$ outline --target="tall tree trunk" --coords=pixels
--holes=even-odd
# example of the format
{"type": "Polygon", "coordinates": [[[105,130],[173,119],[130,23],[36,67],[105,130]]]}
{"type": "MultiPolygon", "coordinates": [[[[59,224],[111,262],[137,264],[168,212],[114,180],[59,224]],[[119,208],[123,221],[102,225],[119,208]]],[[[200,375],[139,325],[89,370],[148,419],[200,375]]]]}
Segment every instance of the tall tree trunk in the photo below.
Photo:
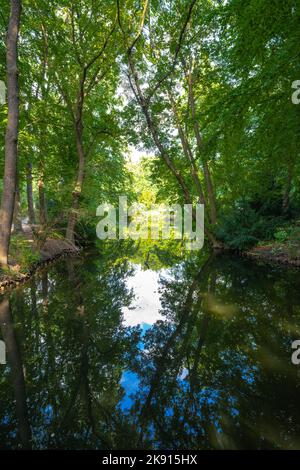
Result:
{"type": "Polygon", "coordinates": [[[7,78],[8,116],[5,140],[5,152],[4,183],[0,214],[0,264],[5,267],[8,262],[8,256],[13,216],[15,193],[18,144],[19,108],[18,69],[17,69],[18,47],[17,49],[21,10],[21,0],[10,0],[10,16],[7,35],[7,52],[6,56],[7,78]]]}
{"type": "Polygon", "coordinates": [[[32,164],[28,161],[26,172],[26,182],[27,198],[28,216],[29,220],[29,224],[32,225],[36,223],[35,216],[34,206],[33,197],[32,175],[32,164]]]}
{"type": "Polygon", "coordinates": [[[196,115],[196,107],[193,86],[193,80],[191,71],[190,70],[187,76],[189,91],[189,101],[191,110],[191,114],[193,121],[194,129],[196,140],[198,152],[200,156],[202,155],[201,159],[203,168],[204,177],[206,185],[207,193],[209,202],[211,223],[214,225],[217,220],[217,214],[215,193],[211,176],[209,167],[207,162],[203,156],[203,145],[199,125],[196,115]]]}
{"type": "MultiPolygon", "coordinates": [[[[183,151],[186,157],[190,163],[191,169],[191,175],[193,179],[196,188],[200,203],[204,205],[206,209],[207,207],[206,198],[203,191],[201,182],[199,178],[198,171],[194,157],[187,137],[181,125],[175,102],[170,92],[169,96],[175,118],[177,128],[182,145],[183,151]]],[[[205,225],[204,230],[207,237],[211,245],[215,248],[219,248],[221,244],[217,240],[213,233],[205,225]]],[[[210,223],[210,215],[206,212],[206,217],[210,223]]]]}
{"type": "Polygon", "coordinates": [[[85,167],[85,156],[83,144],[83,127],[82,122],[80,119],[75,122],[76,143],[78,158],[79,161],[77,179],[76,184],[72,194],[72,202],[71,209],[69,215],[67,228],[66,233],[66,238],[70,243],[75,244],[75,226],[76,224],[80,198],[82,191],[84,179],[85,167]]]}
{"type": "Polygon", "coordinates": [[[45,192],[43,174],[40,174],[38,182],[39,205],[39,222],[42,228],[43,229],[44,229],[47,223],[47,209],[45,192]]]}
{"type": "MultiPolygon", "coordinates": [[[[156,146],[164,162],[176,179],[182,191],[186,205],[192,203],[192,198],[188,186],[187,186],[183,177],[169,157],[163,145],[160,140],[158,131],[152,119],[149,109],[147,101],[146,101],[140,86],[139,79],[135,68],[135,64],[129,54],[128,59],[132,76],[135,84],[135,90],[132,83],[130,83],[133,91],[145,117],[147,125],[156,146]]],[[[221,245],[216,239],[212,232],[205,226],[205,233],[207,236],[211,245],[215,248],[219,248],[221,245]]],[[[204,194],[203,194],[200,181],[198,177],[196,167],[194,166],[192,171],[199,193],[200,200],[205,200],[204,194]]],[[[211,219],[212,223],[216,219],[211,219]]],[[[191,153],[188,158],[192,157],[191,153]]],[[[188,151],[187,146],[186,149],[188,151]]]]}
{"type": "MultiPolygon", "coordinates": [[[[39,136],[39,162],[38,173],[39,171],[38,180],[38,191],[39,209],[40,241],[42,244],[46,237],[47,213],[46,196],[45,192],[44,179],[44,172],[45,162],[44,158],[45,152],[45,144],[44,135],[46,132],[46,126],[45,122],[42,122],[40,135],[39,136]]],[[[46,76],[47,67],[48,63],[48,42],[46,32],[43,23],[41,25],[41,29],[43,41],[43,55],[41,59],[42,61],[41,86],[41,101],[47,101],[48,94],[48,90],[46,76]]]]}
{"type": "Polygon", "coordinates": [[[72,193],[72,202],[66,232],[66,239],[73,244],[75,244],[75,229],[78,213],[80,199],[83,187],[85,172],[85,164],[89,151],[85,152],[83,142],[83,133],[84,123],[83,115],[85,98],[87,97],[94,87],[107,73],[106,66],[104,70],[101,74],[101,63],[99,66],[99,61],[102,60],[103,55],[108,45],[109,40],[116,28],[115,22],[112,28],[109,32],[101,48],[97,50],[87,63],[85,58],[80,56],[78,52],[81,47],[81,43],[77,44],[76,35],[74,29],[74,9],[71,7],[71,19],[73,31],[73,44],[76,60],[81,69],[81,73],[78,90],[76,104],[73,105],[68,92],[59,82],[57,83],[73,120],[75,133],[77,153],[78,157],[78,172],[75,186],[72,193]],[[88,78],[88,74],[91,68],[94,64],[98,65],[92,76],[88,78]]]}
{"type": "Polygon", "coordinates": [[[17,169],[16,178],[15,199],[14,205],[13,222],[13,229],[14,233],[22,233],[23,231],[22,225],[21,210],[21,202],[20,193],[19,182],[18,171],[17,169]]]}
{"type": "Polygon", "coordinates": [[[16,412],[18,423],[19,436],[23,448],[28,450],[31,446],[31,432],[28,420],[27,406],[26,401],[26,393],[23,367],[20,353],[14,329],[10,306],[8,298],[4,298],[0,305],[0,326],[2,334],[6,347],[8,360],[11,370],[12,382],[15,398],[16,412]]]}
{"type": "Polygon", "coordinates": [[[181,125],[180,120],[175,101],[171,93],[169,93],[169,97],[171,104],[174,116],[176,125],[181,142],[184,155],[190,163],[191,175],[193,179],[199,200],[202,204],[206,205],[205,195],[204,195],[198,173],[194,157],[187,137],[181,125]]]}

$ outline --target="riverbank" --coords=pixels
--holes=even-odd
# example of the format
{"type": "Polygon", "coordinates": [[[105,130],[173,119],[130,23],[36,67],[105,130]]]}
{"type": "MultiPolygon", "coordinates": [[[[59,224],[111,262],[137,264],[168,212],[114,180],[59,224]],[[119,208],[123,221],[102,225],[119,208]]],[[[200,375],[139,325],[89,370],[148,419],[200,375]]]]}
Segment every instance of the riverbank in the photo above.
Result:
{"type": "Polygon", "coordinates": [[[239,252],[239,255],[253,259],[258,261],[262,261],[273,264],[283,264],[292,266],[296,267],[300,267],[300,254],[291,254],[289,247],[284,244],[274,244],[276,243],[263,246],[256,246],[249,250],[239,252]]]}
{"type": "MultiPolygon", "coordinates": [[[[23,264],[19,260],[24,258],[24,250],[19,258],[13,259],[9,269],[0,273],[0,293],[14,288],[27,281],[36,273],[44,268],[60,259],[70,256],[74,256],[78,255],[80,250],[63,239],[47,239],[41,250],[39,251],[32,246],[30,248],[33,261],[30,263],[30,258],[23,264]]],[[[23,248],[25,240],[27,243],[25,246],[27,250],[30,240],[23,239],[23,248]]]]}
{"type": "MultiPolygon", "coordinates": [[[[38,251],[31,238],[23,234],[16,243],[16,237],[13,241],[13,253],[16,257],[10,261],[10,269],[0,274],[0,293],[12,289],[29,280],[34,274],[60,259],[71,256],[77,256],[81,250],[63,239],[51,238],[47,239],[41,250],[38,251]],[[22,241],[19,251],[16,247],[22,241]],[[27,255],[29,250],[31,256],[27,255]]],[[[291,253],[290,247],[285,244],[274,243],[270,242],[268,245],[256,246],[248,250],[240,251],[224,249],[218,250],[219,253],[226,252],[231,252],[245,258],[249,258],[258,262],[263,262],[269,264],[279,264],[294,267],[300,267],[300,257],[298,253],[291,253]]]]}

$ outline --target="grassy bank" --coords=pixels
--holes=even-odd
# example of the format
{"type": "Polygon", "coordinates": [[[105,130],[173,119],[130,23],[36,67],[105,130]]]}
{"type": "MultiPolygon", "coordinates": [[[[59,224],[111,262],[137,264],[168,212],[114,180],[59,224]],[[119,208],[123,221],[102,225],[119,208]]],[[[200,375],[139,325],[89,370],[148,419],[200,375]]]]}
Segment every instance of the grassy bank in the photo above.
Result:
{"type": "Polygon", "coordinates": [[[50,238],[46,239],[41,248],[32,235],[32,231],[26,230],[21,233],[12,235],[11,241],[10,252],[9,267],[5,269],[0,269],[0,290],[2,292],[8,288],[13,288],[29,279],[36,271],[40,269],[61,257],[78,254],[79,250],[61,238],[50,238]]]}

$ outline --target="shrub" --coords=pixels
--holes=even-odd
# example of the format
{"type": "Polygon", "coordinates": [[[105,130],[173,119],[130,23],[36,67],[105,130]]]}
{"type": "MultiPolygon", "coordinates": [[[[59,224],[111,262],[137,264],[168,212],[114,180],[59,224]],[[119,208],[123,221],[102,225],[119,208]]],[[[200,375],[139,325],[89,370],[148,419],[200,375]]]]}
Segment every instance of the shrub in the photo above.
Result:
{"type": "Polygon", "coordinates": [[[216,236],[227,246],[233,249],[244,250],[250,248],[259,242],[259,241],[272,239],[278,226],[282,224],[283,220],[282,217],[278,217],[264,216],[250,206],[248,202],[241,201],[227,214],[222,217],[216,230],[216,236]]]}
{"type": "Polygon", "coordinates": [[[40,259],[39,251],[35,249],[33,244],[28,241],[28,240],[23,238],[22,235],[16,235],[12,237],[10,247],[10,260],[12,260],[14,264],[19,265],[22,272],[27,272],[30,267],[40,259]]]}
{"type": "Polygon", "coordinates": [[[275,240],[281,243],[286,241],[288,238],[288,234],[289,236],[288,230],[287,230],[283,228],[280,228],[275,231],[274,236],[275,240]]]}

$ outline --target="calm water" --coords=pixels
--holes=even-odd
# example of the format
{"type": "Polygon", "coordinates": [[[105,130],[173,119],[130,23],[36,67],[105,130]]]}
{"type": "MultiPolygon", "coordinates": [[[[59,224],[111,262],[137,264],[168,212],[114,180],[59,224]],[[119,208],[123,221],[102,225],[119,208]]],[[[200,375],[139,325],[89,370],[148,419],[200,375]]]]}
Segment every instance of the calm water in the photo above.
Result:
{"type": "Polygon", "coordinates": [[[284,268],[260,266],[248,261],[226,256],[210,257],[204,254],[200,258],[183,261],[158,249],[133,252],[121,247],[103,253],[95,252],[84,258],[60,262],[5,298],[0,299],[0,338],[6,341],[7,365],[0,365],[0,449],[21,447],[77,449],[94,448],[110,449],[157,448],[164,449],[273,448],[300,449],[300,367],[291,364],[291,341],[300,338],[300,294],[299,271],[284,268]]]}

